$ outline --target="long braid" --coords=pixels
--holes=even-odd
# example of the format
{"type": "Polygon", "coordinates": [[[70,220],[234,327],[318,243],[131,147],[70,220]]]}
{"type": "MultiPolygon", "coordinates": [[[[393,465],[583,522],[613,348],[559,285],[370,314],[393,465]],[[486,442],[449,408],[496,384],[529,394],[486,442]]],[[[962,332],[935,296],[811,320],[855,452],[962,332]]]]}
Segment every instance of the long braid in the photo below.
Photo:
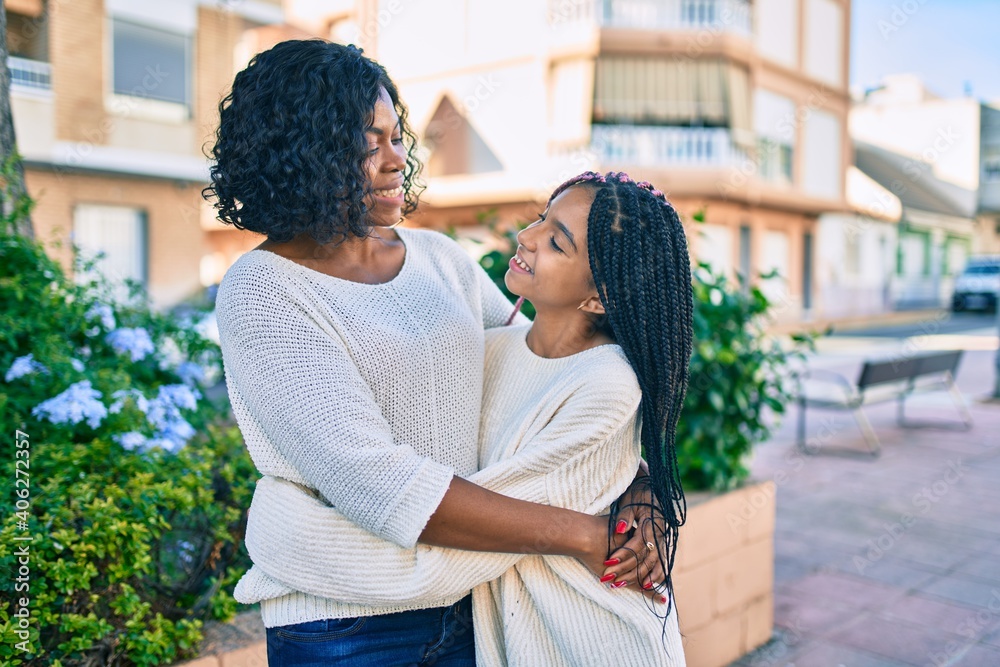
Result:
{"type": "MultiPolygon", "coordinates": [[[[673,605],[673,572],[679,529],[686,519],[686,504],[676,456],[676,430],[687,388],[693,336],[693,303],[690,263],[684,230],[676,211],[661,193],[647,183],[636,183],[623,173],[610,172],[605,175],[588,172],[564,183],[552,194],[552,200],[565,189],[578,185],[596,190],[588,218],[588,248],[591,271],[606,314],[603,328],[621,346],[637,377],[642,394],[640,409],[640,435],[650,472],[648,483],[654,499],[653,514],[664,521],[652,521],[654,541],[667,576],[656,590],[669,592],[668,598],[673,605]]],[[[622,506],[613,506],[608,530],[612,531],[622,506]]]]}

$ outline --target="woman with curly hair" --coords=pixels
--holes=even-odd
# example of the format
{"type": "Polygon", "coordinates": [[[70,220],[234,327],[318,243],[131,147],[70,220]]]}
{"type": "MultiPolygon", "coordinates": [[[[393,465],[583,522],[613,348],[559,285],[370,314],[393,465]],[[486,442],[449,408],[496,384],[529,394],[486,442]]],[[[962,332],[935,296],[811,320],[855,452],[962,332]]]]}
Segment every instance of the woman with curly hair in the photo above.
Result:
{"type": "MultiPolygon", "coordinates": [[[[505,278],[508,288],[534,304],[537,315],[531,324],[492,329],[486,333],[485,376],[480,441],[480,470],[470,480],[517,497],[598,515],[611,505],[608,530],[614,530],[619,510],[616,498],[629,484],[642,448],[648,458],[653,504],[666,529],[653,521],[648,551],[661,559],[665,581],[642,576],[642,590],[655,591],[662,608],[637,595],[618,596],[613,590],[631,582],[617,578],[613,567],[603,579],[608,588],[595,586],[588,568],[573,558],[530,555],[482,554],[439,548],[381,550],[368,566],[344,575],[316,543],[279,521],[250,514],[247,545],[259,566],[280,579],[293,570],[288,586],[347,601],[429,600],[473,586],[476,651],[480,664],[559,667],[613,664],[683,666],[685,661],[672,594],[671,573],[679,529],[686,511],[674,447],[676,428],[685,394],[692,343],[692,289],[686,238],[679,217],[660,192],[621,173],[586,173],[557,188],[541,218],[518,234],[519,245],[505,278]],[[321,576],[301,577],[303,567],[288,568],[275,544],[290,553],[319,553],[321,576]],[[379,592],[391,581],[391,592],[379,592]]],[[[318,541],[330,549],[337,540],[363,540],[363,532],[316,499],[301,498],[294,513],[320,528],[318,541]]],[[[261,487],[260,498],[279,497],[286,482],[270,481],[261,487]]]]}
{"type": "MultiPolygon", "coordinates": [[[[647,507],[627,508],[610,535],[606,518],[509,497],[465,480],[478,470],[477,442],[483,382],[484,330],[506,323],[512,307],[480,268],[452,240],[434,232],[393,228],[416,205],[418,164],[404,106],[384,69],[355,48],[317,41],[288,41],[256,56],[235,78],[231,93],[222,101],[209,189],[223,221],[267,236],[267,240],[233,264],[219,288],[216,306],[229,396],[250,454],[262,476],[251,512],[254,519],[282,521],[307,543],[321,544],[320,528],[293,510],[300,499],[320,498],[357,530],[357,538],[323,546],[323,557],[334,559],[336,574],[348,575],[377,561],[381,553],[420,544],[483,551],[574,556],[599,575],[617,566],[619,581],[636,584],[641,575],[659,584],[665,576],[658,556],[644,545],[654,538],[647,507]],[[285,493],[261,497],[260,489],[278,483],[285,493]],[[630,535],[633,516],[643,528],[630,535]]],[[[338,656],[352,664],[474,664],[469,587],[428,600],[382,599],[382,589],[360,601],[318,595],[286,584],[294,578],[326,575],[320,556],[272,543],[286,564],[281,572],[267,572],[255,565],[239,584],[238,598],[261,603],[271,665],[324,664],[338,656]]],[[[639,487],[629,494],[650,499],[639,487]]]]}

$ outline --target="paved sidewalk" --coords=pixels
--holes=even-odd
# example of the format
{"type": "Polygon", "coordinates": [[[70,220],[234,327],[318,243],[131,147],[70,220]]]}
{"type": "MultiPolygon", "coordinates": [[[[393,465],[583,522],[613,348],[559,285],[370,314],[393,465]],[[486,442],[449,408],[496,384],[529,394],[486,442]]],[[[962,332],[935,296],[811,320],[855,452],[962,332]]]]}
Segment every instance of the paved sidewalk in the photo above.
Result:
{"type": "MultiPolygon", "coordinates": [[[[758,448],[751,468],[755,477],[777,481],[775,604],[776,634],[770,643],[734,664],[740,667],[876,667],[925,666],[1000,667],[1000,403],[982,402],[992,385],[994,352],[971,345],[958,374],[959,385],[971,406],[976,426],[967,432],[932,429],[902,430],[896,427],[894,402],[866,410],[884,446],[881,459],[827,455],[805,457],[793,446],[795,407],[774,439],[758,448]]],[[[837,447],[864,449],[863,439],[849,413],[810,412],[810,435],[826,429],[826,442],[837,447]]],[[[908,416],[924,419],[955,416],[946,394],[934,394],[908,401],[908,416]]],[[[821,367],[842,369],[854,378],[861,356],[839,350],[816,359],[821,367]]]]}

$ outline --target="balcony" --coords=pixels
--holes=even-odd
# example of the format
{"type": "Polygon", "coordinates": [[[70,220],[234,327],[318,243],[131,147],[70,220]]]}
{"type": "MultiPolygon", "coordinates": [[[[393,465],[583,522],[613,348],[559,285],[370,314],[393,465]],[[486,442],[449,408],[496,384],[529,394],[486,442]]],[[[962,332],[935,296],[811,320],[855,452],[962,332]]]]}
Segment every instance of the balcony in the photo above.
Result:
{"type": "Polygon", "coordinates": [[[8,56],[8,67],[10,71],[12,91],[42,92],[51,90],[51,67],[50,63],[26,59],[14,56],[8,56]]]}
{"type": "Polygon", "coordinates": [[[595,22],[603,27],[614,28],[654,30],[693,30],[732,31],[748,36],[752,34],[752,8],[749,0],[550,0],[548,13],[550,24],[568,23],[584,21],[595,22]]]}
{"type": "Polygon", "coordinates": [[[730,167],[738,165],[747,159],[746,152],[732,143],[730,130],[725,128],[668,127],[656,126],[593,125],[592,131],[591,149],[602,163],[621,167],[628,166],[661,167],[677,166],[694,167],[730,167]]]}

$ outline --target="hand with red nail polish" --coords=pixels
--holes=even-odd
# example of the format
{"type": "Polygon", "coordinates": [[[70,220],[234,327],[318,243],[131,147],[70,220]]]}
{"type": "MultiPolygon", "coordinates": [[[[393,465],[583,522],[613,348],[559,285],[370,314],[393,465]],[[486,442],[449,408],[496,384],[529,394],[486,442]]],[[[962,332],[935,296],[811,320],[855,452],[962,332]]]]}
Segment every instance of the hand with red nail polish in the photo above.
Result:
{"type": "Polygon", "coordinates": [[[599,581],[602,583],[607,583],[614,580],[616,577],[616,575],[612,573],[611,574],[603,575],[605,576],[601,577],[599,581]]]}
{"type": "Polygon", "coordinates": [[[616,534],[623,534],[627,532],[628,526],[627,522],[623,520],[619,520],[616,525],[616,534]]]}
{"type": "Polygon", "coordinates": [[[609,559],[604,561],[604,565],[609,567],[620,564],[620,560],[617,558],[611,558],[609,559]]]}

